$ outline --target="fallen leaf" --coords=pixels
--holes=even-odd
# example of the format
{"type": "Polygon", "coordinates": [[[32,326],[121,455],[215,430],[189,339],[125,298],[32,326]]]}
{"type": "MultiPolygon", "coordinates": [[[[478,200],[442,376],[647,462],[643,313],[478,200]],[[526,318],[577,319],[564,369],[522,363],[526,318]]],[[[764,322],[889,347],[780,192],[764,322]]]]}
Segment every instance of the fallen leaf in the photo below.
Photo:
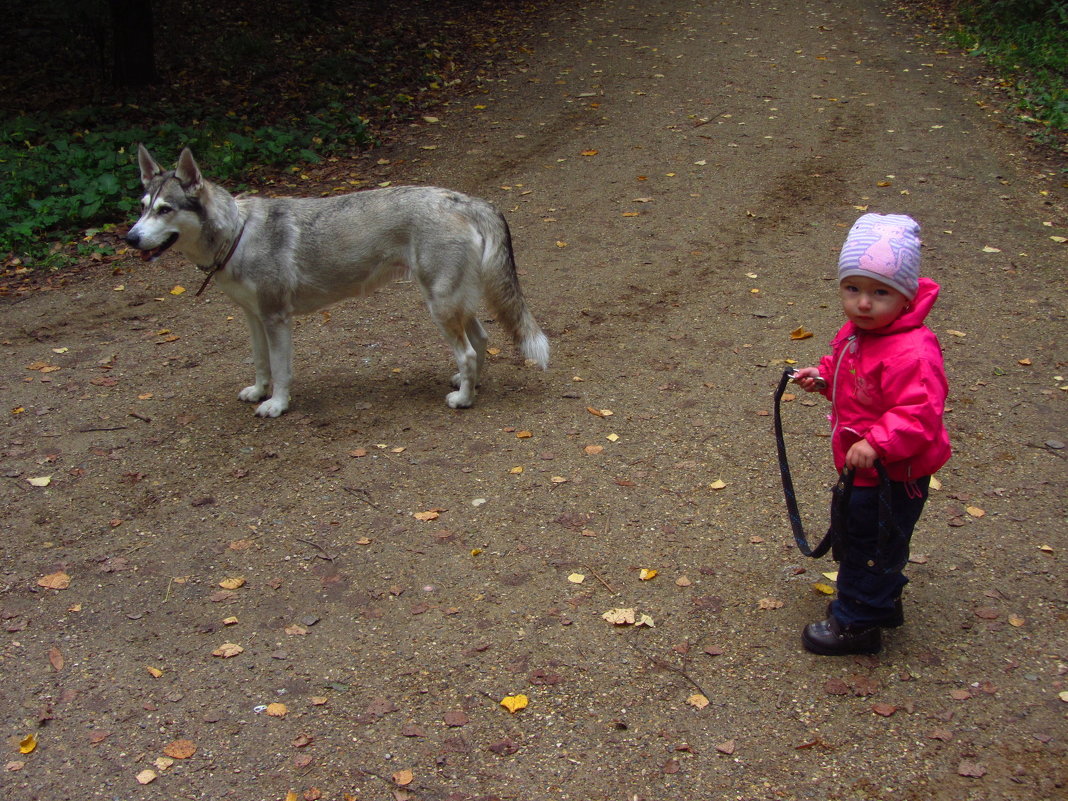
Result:
{"type": "Polygon", "coordinates": [[[617,608],[606,612],[601,616],[606,621],[615,625],[633,625],[636,618],[636,610],[632,608],[617,608]]]}
{"type": "Polygon", "coordinates": [[[784,605],[782,601],[772,598],[763,598],[758,603],[758,609],[765,610],[780,609],[784,605]]]}
{"type": "Polygon", "coordinates": [[[516,432],[516,438],[524,439],[533,437],[533,433],[528,430],[523,430],[516,432]]]}
{"type": "Polygon", "coordinates": [[[395,784],[399,786],[406,786],[412,783],[414,779],[414,774],[412,770],[408,769],[403,769],[392,774],[392,779],[395,784]]]}
{"type": "Polygon", "coordinates": [[[160,678],[164,675],[163,671],[155,667],[151,666],[145,666],[145,670],[152,676],[155,678],[160,678]]]}
{"type": "Polygon", "coordinates": [[[211,653],[213,656],[223,658],[230,658],[240,654],[244,651],[244,648],[234,643],[225,643],[211,653]]]}
{"type": "Polygon", "coordinates": [[[639,572],[639,579],[643,581],[647,581],[653,579],[658,573],[658,571],[654,569],[641,569],[639,572]]]}
{"type": "Polygon", "coordinates": [[[614,414],[612,410],[606,409],[598,409],[594,407],[586,407],[586,410],[591,414],[602,418],[611,416],[614,414]]]}
{"type": "Polygon", "coordinates": [[[709,488],[713,490],[722,490],[727,486],[726,482],[721,479],[717,479],[709,484],[709,488]]]}
{"type": "Polygon", "coordinates": [[[897,710],[896,705],[885,703],[877,703],[872,706],[872,711],[879,716],[888,717],[894,715],[897,710]]]}
{"type": "Polygon", "coordinates": [[[275,717],[286,717],[288,710],[285,704],[279,702],[275,702],[268,705],[267,706],[265,711],[268,716],[275,717]]]}
{"type": "Polygon", "coordinates": [[[196,751],[196,745],[191,741],[187,739],[180,739],[172,742],[167,745],[162,749],[164,754],[174,759],[184,760],[192,756],[196,751]]]}
{"type": "Polygon", "coordinates": [[[644,613],[639,616],[634,625],[637,627],[645,626],[643,627],[655,628],[655,623],[652,617],[644,613]]]}
{"type": "Polygon", "coordinates": [[[24,755],[32,753],[36,749],[38,742],[36,737],[34,734],[30,734],[19,741],[19,753],[24,755]]]}
{"type": "Polygon", "coordinates": [[[157,774],[152,769],[145,769],[136,775],[136,779],[140,785],[146,785],[157,779],[157,774]]]}
{"type": "Polygon", "coordinates": [[[471,721],[469,717],[463,710],[450,710],[444,714],[443,720],[448,727],[462,727],[471,721]]]}
{"type": "Polygon", "coordinates": [[[813,332],[806,330],[803,326],[791,331],[790,336],[791,340],[803,340],[814,336],[813,332]]]}
{"type": "Polygon", "coordinates": [[[431,510],[432,511],[419,512],[413,513],[413,517],[421,521],[426,522],[434,520],[440,517],[439,512],[431,510]]]}
{"type": "Polygon", "coordinates": [[[813,584],[813,589],[818,593],[826,595],[833,595],[835,591],[834,588],[826,584],[820,583],[813,584]]]}
{"type": "Polygon", "coordinates": [[[698,709],[705,709],[710,703],[708,698],[702,694],[697,693],[692,695],[687,699],[687,703],[698,709]]]}
{"type": "Polygon", "coordinates": [[[185,288],[179,285],[177,285],[170,290],[170,294],[176,296],[183,294],[186,290],[185,288]]]}
{"type": "Polygon", "coordinates": [[[986,514],[984,510],[980,508],[973,506],[966,507],[966,512],[971,516],[975,518],[982,518],[986,514]]]}
{"type": "Polygon", "coordinates": [[[575,584],[579,584],[583,583],[585,579],[585,575],[577,573],[573,573],[568,576],[568,581],[575,584]]]}
{"type": "Polygon", "coordinates": [[[219,582],[219,586],[228,590],[235,590],[245,585],[246,581],[243,577],[232,577],[219,582]]]}
{"type": "Polygon", "coordinates": [[[959,775],[971,778],[981,778],[986,775],[987,771],[986,767],[982,764],[964,761],[959,764],[957,771],[959,775]]]}
{"type": "Polygon", "coordinates": [[[70,585],[71,581],[71,576],[61,571],[44,576],[37,580],[37,585],[48,589],[61,590],[67,589],[70,585]]]}
{"type": "Polygon", "coordinates": [[[715,750],[720,753],[727,755],[731,755],[735,753],[736,747],[736,741],[732,739],[715,746],[715,750]]]}
{"type": "Polygon", "coordinates": [[[988,253],[998,253],[1002,252],[1000,249],[992,246],[984,246],[981,252],[988,253]]]}
{"type": "Polygon", "coordinates": [[[587,455],[598,455],[604,451],[604,446],[598,445],[586,445],[584,450],[587,455]]]}
{"type": "Polygon", "coordinates": [[[31,486],[41,488],[49,486],[53,476],[42,476],[40,477],[34,477],[26,479],[31,486]]]}
{"type": "Polygon", "coordinates": [[[529,700],[527,696],[522,694],[511,696],[507,696],[500,701],[500,705],[504,706],[510,713],[514,714],[520,710],[525,708],[529,705],[529,700]]]}
{"type": "Polygon", "coordinates": [[[1008,621],[1013,627],[1021,627],[1026,625],[1026,619],[1016,614],[1010,614],[1008,621]]]}
{"type": "Polygon", "coordinates": [[[64,658],[58,648],[52,647],[49,651],[48,656],[49,662],[56,672],[61,672],[64,666],[64,658]]]}

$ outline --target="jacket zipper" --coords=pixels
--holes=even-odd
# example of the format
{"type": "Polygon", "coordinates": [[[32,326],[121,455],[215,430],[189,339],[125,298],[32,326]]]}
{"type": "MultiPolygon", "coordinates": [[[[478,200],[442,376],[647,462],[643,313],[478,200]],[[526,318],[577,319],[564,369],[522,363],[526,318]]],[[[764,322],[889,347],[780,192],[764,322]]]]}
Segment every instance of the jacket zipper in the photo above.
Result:
{"type": "Polygon", "coordinates": [[[838,430],[840,415],[836,405],[838,377],[841,365],[850,346],[857,338],[855,334],[848,337],[839,355],[834,368],[831,385],[832,391],[831,396],[832,410],[834,413],[834,420],[831,433],[832,437],[832,443],[838,430]]]}

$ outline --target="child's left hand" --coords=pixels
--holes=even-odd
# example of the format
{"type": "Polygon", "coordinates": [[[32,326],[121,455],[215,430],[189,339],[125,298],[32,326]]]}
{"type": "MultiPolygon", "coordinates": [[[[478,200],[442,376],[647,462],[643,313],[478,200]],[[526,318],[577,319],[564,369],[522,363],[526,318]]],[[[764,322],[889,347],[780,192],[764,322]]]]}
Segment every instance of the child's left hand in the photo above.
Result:
{"type": "Polygon", "coordinates": [[[871,469],[879,455],[866,439],[860,439],[851,446],[848,451],[845,458],[845,466],[856,469],[871,469]]]}

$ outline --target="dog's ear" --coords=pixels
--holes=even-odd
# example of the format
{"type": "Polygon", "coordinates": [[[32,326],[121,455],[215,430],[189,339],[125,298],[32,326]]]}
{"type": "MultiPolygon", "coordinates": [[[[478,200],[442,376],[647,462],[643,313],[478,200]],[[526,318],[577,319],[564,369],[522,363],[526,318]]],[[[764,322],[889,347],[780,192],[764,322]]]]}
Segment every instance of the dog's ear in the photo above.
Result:
{"type": "Polygon", "coordinates": [[[194,192],[200,188],[203,182],[202,175],[190,149],[187,147],[182,150],[179,159],[175,175],[185,191],[194,192]]]}
{"type": "Polygon", "coordinates": [[[156,177],[162,174],[163,170],[160,166],[153,158],[143,144],[138,144],[138,161],[141,173],[141,180],[143,185],[147,188],[150,182],[156,177]]]}

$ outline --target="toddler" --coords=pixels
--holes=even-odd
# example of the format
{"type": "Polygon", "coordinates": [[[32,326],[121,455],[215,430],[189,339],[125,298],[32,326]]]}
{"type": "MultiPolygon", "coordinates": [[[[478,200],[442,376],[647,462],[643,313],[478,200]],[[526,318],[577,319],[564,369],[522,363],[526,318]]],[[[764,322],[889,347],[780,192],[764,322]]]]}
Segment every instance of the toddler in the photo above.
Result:
{"type": "Polygon", "coordinates": [[[864,214],[852,226],[839,257],[840,300],[847,321],[832,341],[832,352],[816,366],[799,369],[794,378],[803,390],[820,392],[831,401],[832,450],[836,469],[854,468],[854,485],[835,554],[840,560],[837,598],[829,606],[826,620],[807,625],[801,635],[804,648],[818,654],[877,653],[881,648],[881,628],[900,626],[904,620],[901,598],[912,533],[927,498],[930,478],[950,457],[950,446],[942,415],[948,390],[940,345],[935,334],[923,323],[940,292],[935,281],[919,277],[920,247],[919,225],[908,216],[864,214]],[[879,477],[873,465],[879,459],[891,478],[893,517],[889,540],[879,549],[879,477]]]}

